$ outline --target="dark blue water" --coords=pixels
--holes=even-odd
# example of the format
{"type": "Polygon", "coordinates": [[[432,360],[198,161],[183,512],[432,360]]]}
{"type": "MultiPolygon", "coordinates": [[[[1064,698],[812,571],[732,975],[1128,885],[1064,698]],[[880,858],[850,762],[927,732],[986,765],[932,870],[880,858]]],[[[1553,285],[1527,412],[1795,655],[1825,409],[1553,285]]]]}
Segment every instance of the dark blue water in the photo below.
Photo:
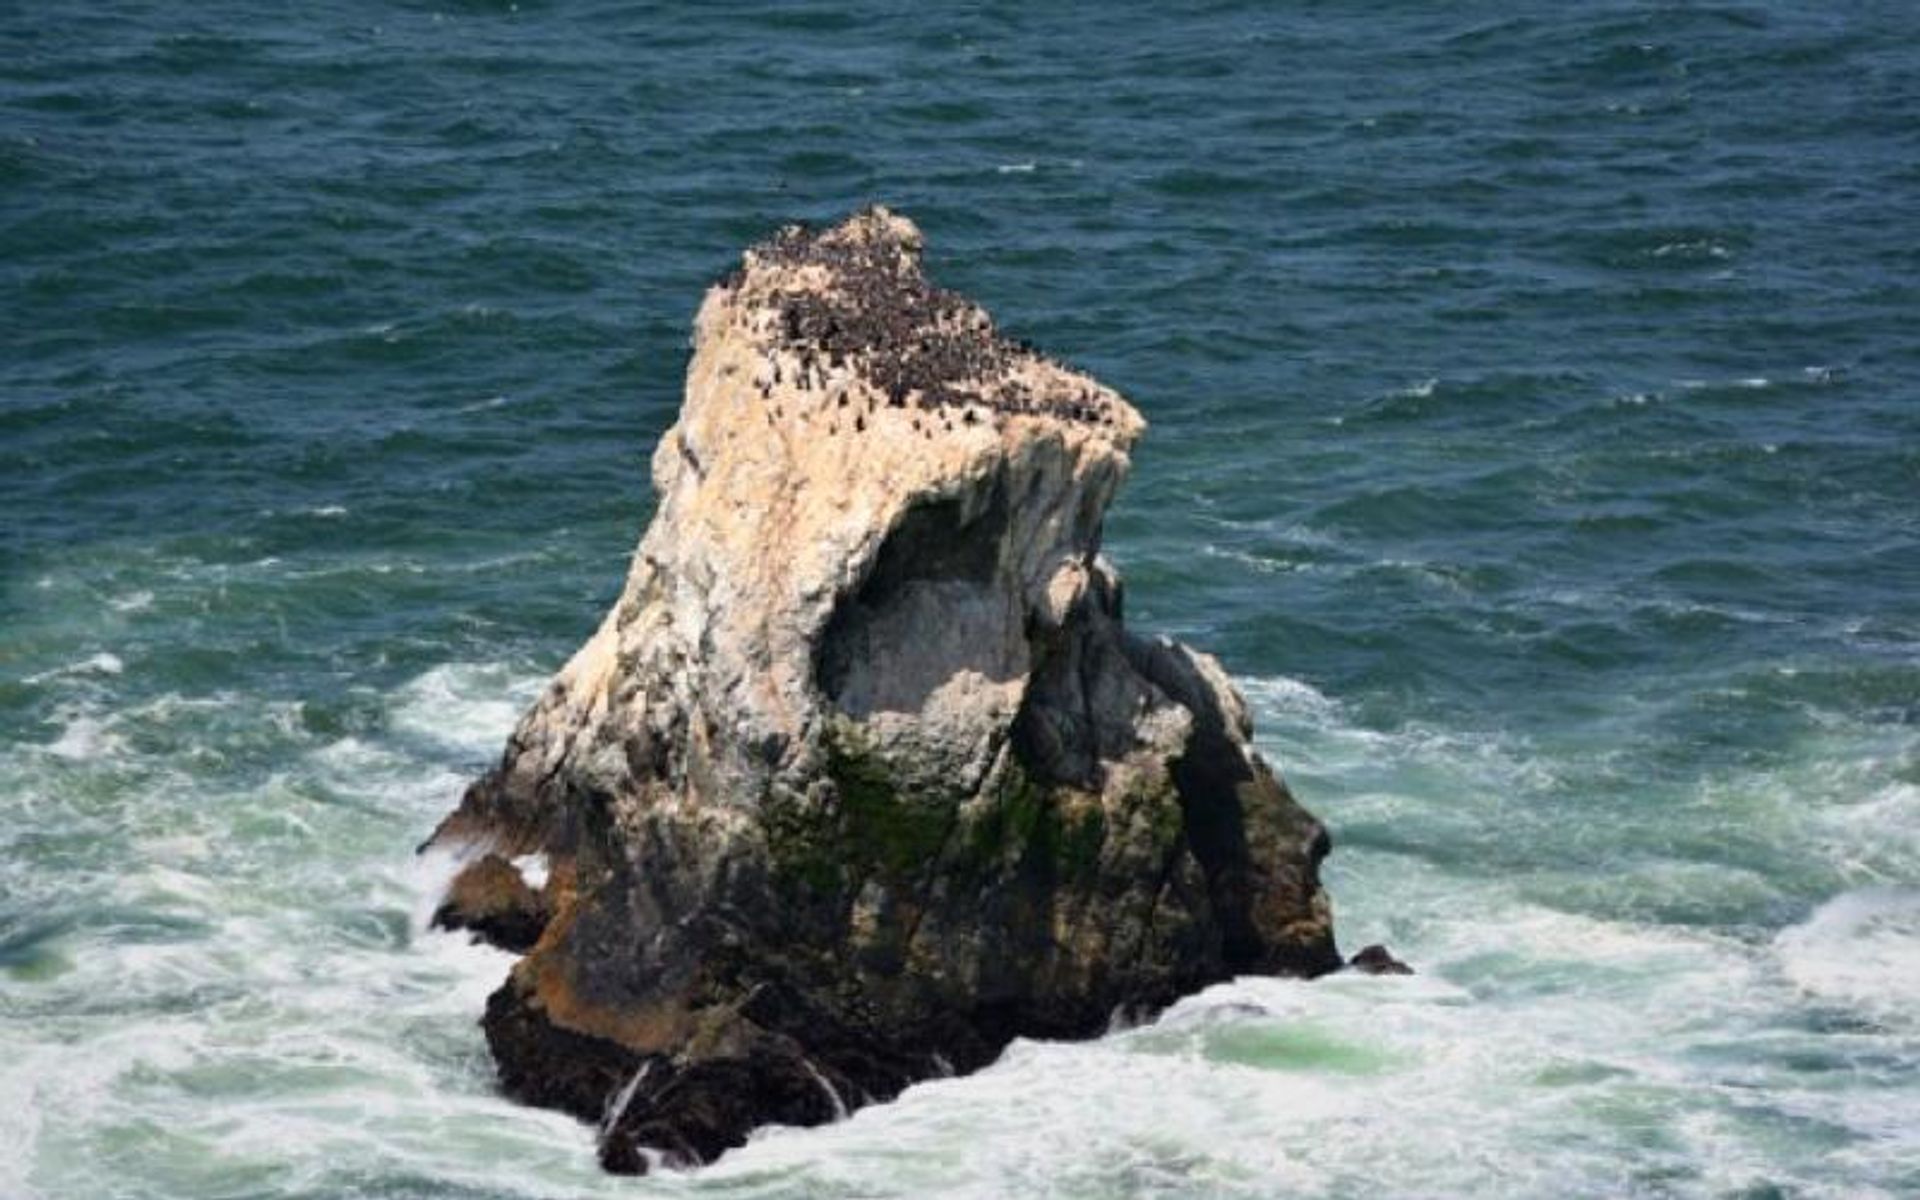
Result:
{"type": "Polygon", "coordinates": [[[1904,4],[1555,4],[1445,6],[991,6],[981,9],[495,3],[0,7],[0,1138],[0,1196],[1153,1195],[1902,1195],[1920,1191],[1920,331],[1920,18],[1904,4]],[[818,1131],[774,1131],[712,1173],[639,1182],[600,1179],[586,1128],[496,1100],[474,1017],[507,960],[421,928],[438,874],[410,851],[613,597],[650,506],[644,459],[675,411],[691,315],[705,285],[770,228],[881,201],[922,225],[936,277],[983,300],[1007,327],[1121,388],[1154,423],[1108,529],[1134,622],[1219,652],[1254,701],[1264,748],[1335,832],[1332,881],[1345,943],[1386,939],[1422,970],[1416,980],[1242,981],[1094,1045],[1018,1045],[1002,1065],[818,1131]]]}

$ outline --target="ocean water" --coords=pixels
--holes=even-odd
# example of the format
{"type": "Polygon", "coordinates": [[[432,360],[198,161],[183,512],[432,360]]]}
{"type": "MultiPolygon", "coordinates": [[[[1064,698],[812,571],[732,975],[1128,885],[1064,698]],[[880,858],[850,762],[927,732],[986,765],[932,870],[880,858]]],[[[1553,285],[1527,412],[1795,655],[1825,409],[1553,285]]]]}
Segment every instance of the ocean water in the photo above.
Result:
{"type": "Polygon", "coordinates": [[[996,4],[942,13],[897,4],[203,3],[0,5],[0,1198],[490,1197],[1867,1197],[1920,1195],[1920,16],[1906,3],[1303,5],[996,4]],[[644,461],[675,409],[691,314],[706,283],[780,221],[830,218],[879,200],[923,225],[937,277],[982,299],[1006,325],[1129,393],[1154,424],[1108,526],[1134,623],[1220,653],[1254,704],[1262,747],[1334,832],[1330,877],[1345,948],[1383,940],[1419,969],[1413,979],[1235,980],[1093,1043],[1014,1045],[999,1064],[817,1130],[770,1130],[711,1170],[632,1181],[598,1173],[589,1128],[497,1098],[476,1018],[509,959],[423,927],[446,865],[411,852],[612,598],[651,504],[644,461]]]}

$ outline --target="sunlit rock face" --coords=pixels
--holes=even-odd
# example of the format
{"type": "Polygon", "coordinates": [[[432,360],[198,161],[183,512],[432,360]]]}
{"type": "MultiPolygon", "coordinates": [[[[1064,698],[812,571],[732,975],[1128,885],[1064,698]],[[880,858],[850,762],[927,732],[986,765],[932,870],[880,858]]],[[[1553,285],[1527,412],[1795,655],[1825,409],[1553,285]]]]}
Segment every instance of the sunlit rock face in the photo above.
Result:
{"type": "Polygon", "coordinates": [[[474,784],[432,841],[489,854],[441,910],[446,923],[538,934],[488,1007],[484,1025],[507,1092],[599,1123],[609,1169],[708,1161],[762,1123],[824,1123],[933,1074],[979,1069],[1016,1036],[1081,1038],[1235,973],[1319,974],[1339,965],[1317,869],[1328,839],[1251,747],[1245,704],[1210,656],[1124,629],[1120,580],[1099,552],[1101,523],[1145,422],[1116,392],[1000,336],[982,308],[927,281],[916,227],[876,208],[820,233],[791,228],[752,250],[700,305],[682,412],[652,457],[658,506],[615,607],[518,726],[498,767],[474,784]],[[507,859],[542,852],[549,868],[537,891],[501,876],[507,859]],[[463,894],[490,906],[463,921],[463,894]]]}

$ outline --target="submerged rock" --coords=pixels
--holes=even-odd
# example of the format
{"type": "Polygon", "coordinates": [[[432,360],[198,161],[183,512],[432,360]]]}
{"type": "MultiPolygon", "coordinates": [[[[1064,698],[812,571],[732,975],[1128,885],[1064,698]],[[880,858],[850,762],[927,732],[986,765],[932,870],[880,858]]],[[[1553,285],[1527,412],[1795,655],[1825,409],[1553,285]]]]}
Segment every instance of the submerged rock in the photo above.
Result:
{"type": "Polygon", "coordinates": [[[1120,580],[1098,553],[1102,520],[1145,422],[1117,393],[1001,337],[983,309],[926,281],[917,228],[876,208],[821,233],[786,229],[709,292],[698,314],[683,409],[652,457],[658,508],[615,607],[518,726],[498,767],[474,784],[431,841],[492,851],[454,891],[518,896],[497,874],[508,856],[546,854],[538,939],[488,1005],[484,1026],[507,1093],[600,1124],[603,1162],[616,1171],[709,1160],[764,1123],[825,1123],[931,1075],[983,1067],[1015,1036],[1081,1038],[1235,973],[1320,974],[1340,967],[1317,871],[1328,837],[1253,750],[1245,704],[1212,657],[1123,629],[1120,580]]]}
{"type": "Polygon", "coordinates": [[[1415,973],[1412,968],[1395,957],[1387,947],[1378,943],[1368,945],[1353,955],[1346,964],[1348,969],[1364,974],[1375,975],[1411,975],[1415,973]]]}

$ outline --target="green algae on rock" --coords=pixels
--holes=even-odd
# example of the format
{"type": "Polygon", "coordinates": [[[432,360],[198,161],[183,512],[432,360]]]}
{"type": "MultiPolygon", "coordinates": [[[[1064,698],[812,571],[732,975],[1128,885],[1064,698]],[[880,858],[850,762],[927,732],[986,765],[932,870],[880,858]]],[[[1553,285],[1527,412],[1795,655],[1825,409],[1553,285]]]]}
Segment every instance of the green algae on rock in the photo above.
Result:
{"type": "Polygon", "coordinates": [[[1237,973],[1321,974],[1340,965],[1318,869],[1328,838],[1251,747],[1246,706],[1212,658],[1124,630],[1120,581],[1099,552],[1102,520],[1145,422],[1119,394],[998,334],[984,310],[926,281],[916,227],[881,208],[820,232],[784,231],[713,288],[700,308],[684,406],[652,459],[659,507],[612,612],[522,721],[498,766],[475,784],[432,842],[488,849],[453,897],[512,895],[505,856],[544,853],[549,871],[536,905],[539,935],[489,1004],[484,1026],[508,1093],[598,1123],[609,1169],[709,1161],[763,1123],[824,1123],[936,1073],[979,1069],[1016,1036],[1079,1038],[1237,973]]]}

